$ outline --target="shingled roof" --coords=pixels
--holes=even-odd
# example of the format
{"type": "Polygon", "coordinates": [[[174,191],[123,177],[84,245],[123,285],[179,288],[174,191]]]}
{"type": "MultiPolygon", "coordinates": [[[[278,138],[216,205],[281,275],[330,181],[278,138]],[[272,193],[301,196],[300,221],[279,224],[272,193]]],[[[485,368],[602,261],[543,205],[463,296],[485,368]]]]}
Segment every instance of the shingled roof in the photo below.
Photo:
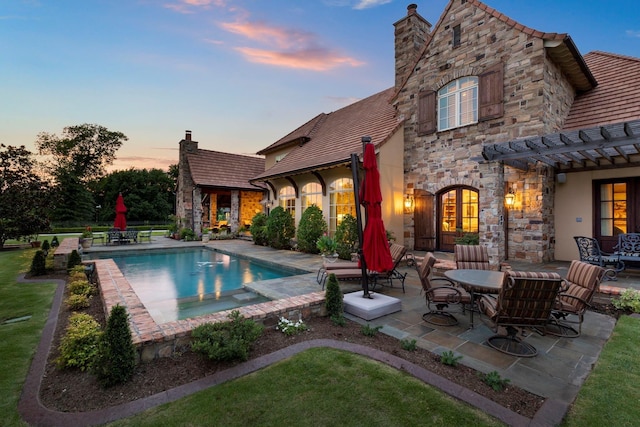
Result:
{"type": "Polygon", "coordinates": [[[270,169],[254,177],[253,180],[261,180],[298,174],[347,163],[352,153],[361,153],[362,149],[361,137],[369,135],[376,146],[383,144],[392,136],[401,123],[396,114],[395,108],[387,102],[393,93],[392,87],[334,112],[317,116],[313,119],[259,153],[263,154],[291,144],[291,151],[270,169]]]}
{"type": "Polygon", "coordinates": [[[263,189],[261,186],[252,185],[248,180],[265,170],[265,162],[264,158],[227,153],[215,151],[198,149],[196,153],[187,155],[187,159],[191,173],[195,185],[202,187],[255,190],[263,189]]]}
{"type": "Polygon", "coordinates": [[[640,119],[640,59],[636,58],[598,51],[585,54],[584,59],[599,83],[597,87],[591,91],[580,95],[576,97],[564,125],[564,129],[569,130],[640,119]]]}

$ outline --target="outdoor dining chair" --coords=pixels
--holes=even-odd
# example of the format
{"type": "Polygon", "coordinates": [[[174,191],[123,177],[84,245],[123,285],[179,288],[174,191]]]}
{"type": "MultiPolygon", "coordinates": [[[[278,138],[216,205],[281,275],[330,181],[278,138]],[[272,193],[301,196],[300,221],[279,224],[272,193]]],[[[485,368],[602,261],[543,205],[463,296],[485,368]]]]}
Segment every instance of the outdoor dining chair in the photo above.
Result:
{"type": "Polygon", "coordinates": [[[481,245],[455,245],[454,250],[455,260],[457,269],[468,269],[491,270],[487,248],[488,247],[481,245]]]}
{"type": "Polygon", "coordinates": [[[604,279],[607,280],[616,280],[617,273],[625,269],[625,264],[620,258],[620,254],[613,254],[602,251],[596,238],[581,236],[574,236],[578,248],[580,261],[606,268],[611,268],[606,273],[604,279]]]}
{"type": "Polygon", "coordinates": [[[583,262],[577,260],[573,260],[567,273],[563,288],[558,295],[547,330],[548,334],[564,337],[577,337],[581,335],[581,328],[584,318],[584,314],[590,305],[595,293],[605,274],[605,269],[599,266],[583,262]],[[577,331],[571,324],[579,325],[577,331]]]}
{"type": "Polygon", "coordinates": [[[420,278],[422,286],[422,290],[425,294],[426,303],[428,311],[422,315],[423,320],[431,324],[442,326],[453,326],[458,324],[458,319],[452,314],[446,310],[451,304],[461,304],[463,315],[465,311],[465,305],[471,305],[471,295],[464,289],[456,286],[454,282],[444,277],[432,277],[432,267],[436,262],[436,258],[432,253],[428,252],[418,267],[418,274],[420,278]]]}
{"type": "Polygon", "coordinates": [[[562,283],[562,277],[556,273],[507,271],[506,280],[496,298],[484,294],[478,301],[481,311],[493,322],[496,334],[487,339],[487,345],[499,351],[511,355],[521,357],[533,357],[537,355],[537,349],[517,336],[523,328],[531,328],[542,335],[546,334],[546,328],[549,323],[549,319],[562,283]],[[506,329],[506,335],[498,333],[502,328],[506,329]]]}

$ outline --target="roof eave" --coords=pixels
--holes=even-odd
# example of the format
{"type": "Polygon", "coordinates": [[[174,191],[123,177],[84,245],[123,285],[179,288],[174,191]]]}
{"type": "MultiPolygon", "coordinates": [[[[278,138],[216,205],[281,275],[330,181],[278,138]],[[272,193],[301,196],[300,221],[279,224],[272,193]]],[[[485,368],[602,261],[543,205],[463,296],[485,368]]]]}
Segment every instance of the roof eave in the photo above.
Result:
{"type": "Polygon", "coordinates": [[[571,37],[568,35],[561,40],[554,39],[544,41],[544,46],[547,51],[549,56],[561,69],[568,78],[577,91],[584,92],[591,90],[597,86],[597,81],[591,72],[584,59],[578,50],[571,37]]]}

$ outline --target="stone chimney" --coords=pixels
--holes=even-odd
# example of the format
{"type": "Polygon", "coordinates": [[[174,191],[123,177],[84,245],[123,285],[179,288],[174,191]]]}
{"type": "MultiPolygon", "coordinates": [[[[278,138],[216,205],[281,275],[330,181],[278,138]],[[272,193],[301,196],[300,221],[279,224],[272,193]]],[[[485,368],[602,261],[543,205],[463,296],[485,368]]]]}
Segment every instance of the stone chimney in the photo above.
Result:
{"type": "Polygon", "coordinates": [[[417,13],[417,4],[411,4],[407,6],[407,16],[393,24],[395,28],[394,34],[395,38],[395,82],[396,90],[400,86],[406,77],[412,70],[412,68],[426,41],[431,30],[432,25],[425,19],[417,13]]]}
{"type": "MultiPolygon", "coordinates": [[[[176,192],[176,215],[181,218],[183,227],[193,228],[194,220],[193,221],[194,209],[194,190],[196,187],[191,174],[189,163],[187,158],[189,154],[195,154],[198,150],[198,142],[192,140],[192,134],[190,130],[186,130],[184,139],[179,142],[178,176],[176,192]]],[[[199,202],[199,196],[196,200],[199,202]]]]}

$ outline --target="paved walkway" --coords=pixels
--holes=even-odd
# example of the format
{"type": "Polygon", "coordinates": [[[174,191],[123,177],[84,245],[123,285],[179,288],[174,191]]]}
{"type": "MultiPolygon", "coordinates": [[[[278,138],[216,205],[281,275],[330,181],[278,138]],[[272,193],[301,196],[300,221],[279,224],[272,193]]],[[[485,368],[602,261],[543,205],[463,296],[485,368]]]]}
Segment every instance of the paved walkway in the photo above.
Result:
{"type": "MultiPolygon", "coordinates": [[[[381,293],[399,298],[402,302],[402,311],[370,321],[373,326],[381,325],[383,332],[401,339],[416,339],[418,345],[439,354],[451,350],[464,357],[459,362],[483,372],[497,371],[515,385],[547,398],[547,402],[532,421],[495,404],[468,390],[463,390],[432,374],[422,372],[416,366],[410,369],[414,375],[481,409],[511,425],[553,425],[559,423],[597,359],[614,326],[613,318],[590,312],[586,315],[581,338],[567,339],[532,334],[526,339],[539,350],[539,356],[529,359],[517,358],[500,353],[482,344],[493,331],[476,316],[476,327],[469,330],[468,315],[457,314],[460,324],[453,327],[435,327],[424,322],[422,316],[426,309],[417,273],[413,268],[402,265],[401,270],[407,273],[406,294],[399,288],[380,288],[381,293]]],[[[57,295],[23,391],[19,409],[26,421],[40,425],[94,425],[129,416],[159,404],[173,401],[196,391],[245,374],[305,349],[293,348],[270,356],[247,366],[241,365],[232,372],[227,372],[221,377],[210,377],[149,398],[101,411],[72,414],[63,414],[41,407],[37,395],[43,368],[61,301],[61,295],[57,295]]],[[[259,259],[270,263],[291,265],[310,272],[285,281],[262,282],[257,290],[275,297],[319,291],[315,273],[321,264],[321,257],[290,251],[278,251],[238,240],[210,241],[209,246],[221,251],[259,259]]],[[[186,243],[155,236],[151,243],[121,246],[94,246],[91,251],[136,249],[140,250],[203,244],[199,242],[186,243]]],[[[511,262],[512,269],[557,271],[563,276],[569,263],[554,263],[535,265],[511,262]]],[[[365,353],[369,356],[405,368],[401,361],[394,361],[391,355],[355,347],[345,349],[365,353]]],[[[611,283],[618,287],[640,287],[640,276],[630,273],[611,283]]],[[[336,342],[309,343],[312,347],[320,345],[337,346],[336,342]]],[[[344,291],[356,290],[359,286],[351,284],[344,291]]],[[[437,258],[448,258],[451,254],[437,253],[437,258]]],[[[364,320],[349,316],[352,320],[364,324],[364,320]]]]}

